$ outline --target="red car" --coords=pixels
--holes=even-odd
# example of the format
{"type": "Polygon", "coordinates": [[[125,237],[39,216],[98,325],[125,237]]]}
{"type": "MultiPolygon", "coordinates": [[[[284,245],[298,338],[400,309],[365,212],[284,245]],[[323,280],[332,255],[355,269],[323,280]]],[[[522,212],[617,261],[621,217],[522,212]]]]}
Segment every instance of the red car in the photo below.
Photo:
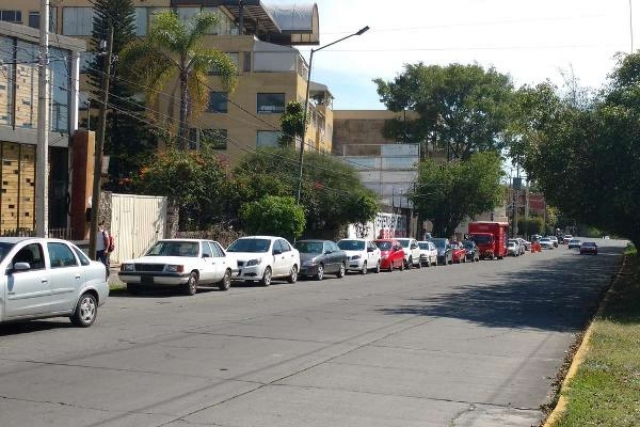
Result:
{"type": "Polygon", "coordinates": [[[381,269],[386,269],[392,272],[394,268],[399,268],[400,270],[404,270],[404,253],[402,245],[397,240],[391,239],[379,239],[374,241],[374,242],[381,252],[381,269]]]}
{"type": "Polygon", "coordinates": [[[597,255],[598,253],[598,249],[596,243],[592,241],[586,241],[581,244],[580,249],[580,254],[590,254],[597,255]]]}
{"type": "Polygon", "coordinates": [[[460,242],[455,241],[451,243],[452,262],[455,263],[466,263],[466,250],[464,249],[464,245],[460,242]]]}

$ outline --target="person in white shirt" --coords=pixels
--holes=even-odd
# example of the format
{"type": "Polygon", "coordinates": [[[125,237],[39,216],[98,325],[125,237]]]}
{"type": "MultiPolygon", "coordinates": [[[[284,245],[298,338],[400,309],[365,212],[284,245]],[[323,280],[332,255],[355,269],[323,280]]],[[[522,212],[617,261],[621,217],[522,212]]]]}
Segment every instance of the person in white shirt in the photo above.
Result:
{"type": "Polygon", "coordinates": [[[103,221],[100,221],[98,225],[99,229],[96,238],[96,259],[103,263],[109,269],[108,251],[109,241],[109,232],[105,229],[103,221]]]}

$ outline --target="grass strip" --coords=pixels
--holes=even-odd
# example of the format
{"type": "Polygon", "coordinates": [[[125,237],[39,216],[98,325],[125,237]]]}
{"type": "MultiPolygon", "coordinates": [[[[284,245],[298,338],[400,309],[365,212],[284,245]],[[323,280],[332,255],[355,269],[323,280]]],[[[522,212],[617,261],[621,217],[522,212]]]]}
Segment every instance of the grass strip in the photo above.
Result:
{"type": "Polygon", "coordinates": [[[628,248],[625,265],[613,287],[603,313],[593,321],[591,336],[584,361],[579,367],[577,373],[569,382],[564,394],[568,401],[568,406],[552,427],[640,427],[640,261],[636,254],[635,248],[628,248]]]}

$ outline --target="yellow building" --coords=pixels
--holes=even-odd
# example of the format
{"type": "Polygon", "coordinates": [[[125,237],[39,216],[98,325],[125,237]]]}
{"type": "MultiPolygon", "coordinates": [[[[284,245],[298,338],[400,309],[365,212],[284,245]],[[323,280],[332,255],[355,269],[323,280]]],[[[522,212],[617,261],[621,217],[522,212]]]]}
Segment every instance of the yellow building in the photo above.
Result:
{"type": "MultiPolygon", "coordinates": [[[[210,133],[225,136],[227,141],[216,145],[232,164],[237,162],[242,155],[258,147],[274,145],[280,134],[280,118],[288,101],[304,102],[307,82],[308,65],[294,45],[319,45],[319,22],[317,5],[301,6],[267,6],[260,0],[133,0],[136,14],[137,35],[144,38],[154,14],[172,10],[185,20],[202,10],[218,13],[222,20],[205,42],[227,53],[238,66],[238,88],[231,94],[224,92],[217,76],[211,74],[209,84],[211,89],[209,107],[206,112],[191,120],[190,145],[195,149],[202,137],[210,133]]],[[[305,140],[306,147],[325,152],[332,152],[333,128],[332,96],[326,86],[313,83],[310,89],[309,123],[305,140]]],[[[52,0],[51,29],[60,34],[81,38],[89,38],[92,30],[93,6],[91,0],[52,0]]],[[[0,9],[0,18],[35,27],[39,25],[39,0],[3,0],[0,9]]],[[[178,117],[177,91],[175,87],[167,87],[155,119],[167,125],[178,117]]],[[[92,53],[86,53],[81,60],[81,73],[85,72],[92,53]]],[[[80,88],[86,90],[86,85],[82,84],[80,88]]]]}

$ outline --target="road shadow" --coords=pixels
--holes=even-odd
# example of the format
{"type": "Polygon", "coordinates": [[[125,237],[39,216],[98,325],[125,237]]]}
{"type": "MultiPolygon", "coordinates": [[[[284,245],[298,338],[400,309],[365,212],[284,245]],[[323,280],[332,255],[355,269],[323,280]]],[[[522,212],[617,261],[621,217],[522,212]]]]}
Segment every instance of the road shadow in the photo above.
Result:
{"type": "MultiPolygon", "coordinates": [[[[394,315],[404,314],[459,319],[494,328],[530,328],[548,331],[577,332],[583,330],[586,323],[593,315],[621,261],[622,248],[614,247],[601,247],[598,256],[581,256],[573,253],[554,259],[539,259],[522,270],[500,273],[483,282],[481,277],[474,283],[450,287],[449,292],[414,300],[410,303],[381,309],[384,313],[394,315]]],[[[517,262],[517,260],[506,259],[498,262],[517,262]]]]}
{"type": "Polygon", "coordinates": [[[56,329],[67,329],[75,327],[66,319],[59,320],[32,320],[12,322],[0,325],[0,337],[38,332],[56,329]]]}

